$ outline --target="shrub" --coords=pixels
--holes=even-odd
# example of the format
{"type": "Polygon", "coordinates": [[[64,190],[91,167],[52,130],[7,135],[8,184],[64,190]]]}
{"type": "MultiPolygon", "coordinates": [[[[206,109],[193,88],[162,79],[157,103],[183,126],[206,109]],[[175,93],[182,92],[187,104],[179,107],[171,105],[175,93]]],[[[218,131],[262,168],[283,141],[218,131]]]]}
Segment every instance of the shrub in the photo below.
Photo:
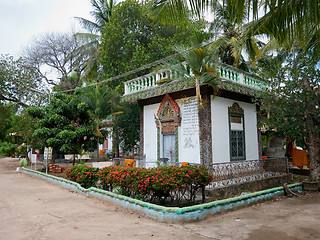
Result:
{"type": "Polygon", "coordinates": [[[203,190],[213,179],[211,174],[210,175],[205,167],[188,165],[183,167],[170,166],[147,169],[143,168],[132,168],[112,166],[104,168],[100,170],[100,179],[102,186],[105,190],[111,190],[116,187],[121,190],[121,193],[126,193],[127,196],[138,197],[148,201],[158,200],[163,201],[170,197],[172,201],[180,202],[181,200],[194,201],[199,189],[203,190]]]}
{"type": "Polygon", "coordinates": [[[99,170],[85,165],[76,165],[66,170],[66,178],[73,181],[78,182],[82,186],[87,188],[96,185],[98,180],[101,187],[105,190],[112,191],[116,191],[121,194],[135,198],[153,202],[164,201],[168,199],[175,202],[179,203],[184,200],[189,203],[195,201],[197,193],[205,188],[213,179],[212,175],[208,173],[207,169],[204,167],[191,165],[179,167],[175,166],[167,166],[148,169],[144,168],[133,168],[114,166],[105,167],[99,170]]]}
{"type": "Polygon", "coordinates": [[[1,142],[0,140],[0,155],[4,155],[9,156],[13,154],[15,154],[15,152],[16,144],[15,144],[8,142],[1,142]]]}
{"type": "Polygon", "coordinates": [[[75,165],[72,167],[67,169],[66,172],[66,178],[72,181],[74,181],[78,183],[83,187],[85,188],[89,188],[95,186],[96,186],[97,182],[99,178],[99,169],[84,165],[78,164],[79,165],[75,165]]]}
{"type": "Polygon", "coordinates": [[[28,163],[26,159],[27,158],[22,158],[19,163],[19,164],[20,167],[24,167],[28,165],[28,163]]]}

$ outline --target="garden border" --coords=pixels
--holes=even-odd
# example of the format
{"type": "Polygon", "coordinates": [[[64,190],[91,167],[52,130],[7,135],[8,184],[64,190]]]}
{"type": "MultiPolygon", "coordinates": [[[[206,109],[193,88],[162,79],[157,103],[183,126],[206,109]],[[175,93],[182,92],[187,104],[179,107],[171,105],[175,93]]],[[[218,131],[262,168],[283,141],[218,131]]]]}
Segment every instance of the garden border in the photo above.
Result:
{"type": "MultiPolygon", "coordinates": [[[[21,168],[21,172],[27,174],[39,177],[53,183],[58,184],[70,190],[110,202],[129,210],[142,214],[147,217],[161,222],[172,223],[187,222],[200,221],[211,215],[214,215],[237,209],[276,198],[284,195],[284,187],[279,187],[273,188],[244,195],[202,204],[182,208],[176,207],[166,207],[146,202],[121,195],[93,187],[86,189],[79,184],[72,181],[25,168],[21,168]]],[[[294,183],[287,186],[293,191],[302,190],[302,183],[294,183]]]]}

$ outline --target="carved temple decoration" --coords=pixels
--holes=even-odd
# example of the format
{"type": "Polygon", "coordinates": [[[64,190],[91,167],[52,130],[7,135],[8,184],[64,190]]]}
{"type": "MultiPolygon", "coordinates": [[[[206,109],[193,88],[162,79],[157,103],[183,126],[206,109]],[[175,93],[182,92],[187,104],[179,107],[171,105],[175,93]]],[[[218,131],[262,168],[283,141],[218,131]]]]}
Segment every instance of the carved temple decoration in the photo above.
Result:
{"type": "Polygon", "coordinates": [[[238,103],[234,102],[232,106],[228,108],[230,114],[239,114],[243,115],[244,114],[244,110],[240,107],[238,103]]]}
{"type": "Polygon", "coordinates": [[[174,161],[178,162],[179,160],[178,137],[178,128],[181,124],[180,110],[179,106],[175,100],[168,94],[166,94],[163,99],[161,103],[157,112],[157,114],[155,117],[155,121],[157,129],[157,156],[159,160],[160,158],[160,152],[161,147],[160,140],[160,135],[163,134],[174,134],[175,136],[175,154],[174,161]]]}
{"type": "Polygon", "coordinates": [[[181,125],[180,109],[178,105],[174,99],[168,94],[166,94],[161,103],[157,112],[156,121],[156,125],[159,129],[161,124],[161,133],[164,134],[172,133],[173,135],[175,132],[175,128],[181,125]]]}

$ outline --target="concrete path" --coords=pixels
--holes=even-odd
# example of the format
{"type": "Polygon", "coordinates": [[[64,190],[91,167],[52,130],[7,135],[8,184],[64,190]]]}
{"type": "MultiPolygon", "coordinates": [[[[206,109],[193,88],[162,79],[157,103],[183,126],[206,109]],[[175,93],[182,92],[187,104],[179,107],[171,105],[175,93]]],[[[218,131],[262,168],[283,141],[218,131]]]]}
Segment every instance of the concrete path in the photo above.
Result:
{"type": "Polygon", "coordinates": [[[299,198],[282,198],[278,201],[269,202],[222,215],[211,217],[202,222],[177,225],[171,225],[157,222],[127,211],[102,201],[86,197],[40,179],[14,171],[18,165],[18,159],[0,158],[0,239],[12,240],[23,239],[129,239],[193,239],[252,239],[256,240],[265,239],[279,239],[283,240],[304,239],[320,239],[320,193],[313,193],[299,198]]]}

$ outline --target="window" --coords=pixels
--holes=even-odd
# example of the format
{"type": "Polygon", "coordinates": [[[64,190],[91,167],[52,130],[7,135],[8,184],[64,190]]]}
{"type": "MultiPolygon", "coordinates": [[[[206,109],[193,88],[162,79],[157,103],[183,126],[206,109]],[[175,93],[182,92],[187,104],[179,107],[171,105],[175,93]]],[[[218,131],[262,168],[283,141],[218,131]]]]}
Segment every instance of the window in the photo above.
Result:
{"type": "Polygon", "coordinates": [[[244,112],[242,108],[236,103],[234,103],[231,108],[230,106],[229,109],[229,122],[230,144],[230,156],[231,160],[244,160],[245,158],[245,149],[244,118],[244,112]]]}

